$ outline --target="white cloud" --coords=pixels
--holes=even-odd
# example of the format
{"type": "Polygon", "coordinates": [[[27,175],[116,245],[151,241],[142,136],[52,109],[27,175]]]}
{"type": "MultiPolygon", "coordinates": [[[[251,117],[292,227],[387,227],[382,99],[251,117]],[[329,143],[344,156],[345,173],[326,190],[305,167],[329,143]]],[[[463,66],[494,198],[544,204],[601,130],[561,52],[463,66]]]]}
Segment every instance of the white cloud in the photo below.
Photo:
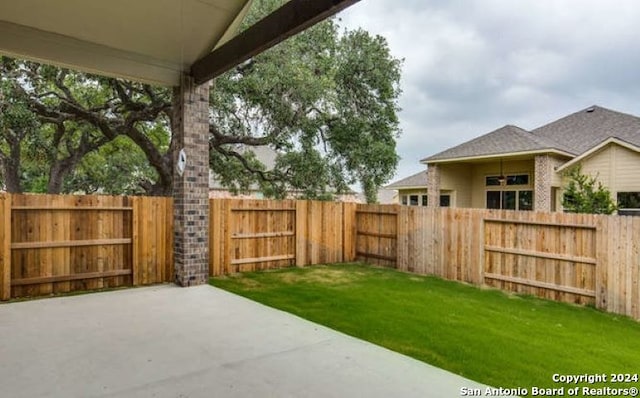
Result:
{"type": "Polygon", "coordinates": [[[398,152],[402,158],[397,177],[404,177],[423,168],[417,160],[507,124],[515,124],[525,128],[533,128],[593,104],[640,115],[640,44],[637,25],[640,18],[640,3],[636,0],[430,0],[363,0],[341,14],[344,26],[360,27],[387,38],[393,55],[404,60],[400,117],[403,134],[398,143],[398,152]]]}

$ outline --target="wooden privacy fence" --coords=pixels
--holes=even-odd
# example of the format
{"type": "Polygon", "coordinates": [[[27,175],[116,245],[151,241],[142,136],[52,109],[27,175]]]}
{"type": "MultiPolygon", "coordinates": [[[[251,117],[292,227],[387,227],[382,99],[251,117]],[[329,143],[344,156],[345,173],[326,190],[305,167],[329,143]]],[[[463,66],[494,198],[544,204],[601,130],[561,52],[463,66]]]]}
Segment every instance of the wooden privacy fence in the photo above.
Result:
{"type": "Polygon", "coordinates": [[[152,284],[172,280],[173,258],[172,204],[169,198],[91,196],[30,195],[0,195],[0,217],[3,227],[0,235],[0,299],[6,300],[12,297],[37,296],[57,293],[113,287],[152,284]]]}
{"type": "Polygon", "coordinates": [[[236,272],[278,268],[286,266],[296,266],[353,261],[354,257],[352,240],[354,236],[353,229],[355,204],[330,202],[286,200],[282,201],[256,200],[212,199],[210,203],[210,275],[215,276],[236,272]]]}
{"type": "MultiPolygon", "coordinates": [[[[0,299],[51,294],[111,287],[143,285],[173,281],[173,202],[171,198],[149,197],[75,196],[47,195],[8,195],[0,195],[0,217],[3,227],[0,231],[0,299]]],[[[354,261],[353,226],[355,205],[330,202],[211,199],[210,204],[209,275],[219,275],[242,271],[268,269],[286,266],[354,261]]]]}
{"type": "MultiPolygon", "coordinates": [[[[599,308],[640,319],[640,217],[627,217],[464,209],[369,205],[327,202],[212,199],[210,203],[209,275],[221,275],[241,271],[361,260],[410,272],[419,273],[563,301],[595,305],[599,308]]],[[[112,287],[169,282],[173,280],[173,202],[171,198],[31,195],[0,195],[0,299],[112,287]]]]}
{"type": "Polygon", "coordinates": [[[356,211],[356,251],[358,259],[393,267],[404,271],[432,275],[479,285],[487,285],[514,292],[534,295],[554,300],[587,304],[595,304],[598,308],[640,319],[640,217],[630,217],[553,213],[520,212],[493,210],[358,205],[356,211]]]}
{"type": "Polygon", "coordinates": [[[551,299],[584,304],[593,303],[596,296],[596,225],[585,223],[582,216],[575,216],[553,220],[552,214],[539,214],[533,219],[522,219],[524,215],[516,214],[519,218],[484,218],[484,282],[491,286],[520,293],[531,294],[551,299]]]}

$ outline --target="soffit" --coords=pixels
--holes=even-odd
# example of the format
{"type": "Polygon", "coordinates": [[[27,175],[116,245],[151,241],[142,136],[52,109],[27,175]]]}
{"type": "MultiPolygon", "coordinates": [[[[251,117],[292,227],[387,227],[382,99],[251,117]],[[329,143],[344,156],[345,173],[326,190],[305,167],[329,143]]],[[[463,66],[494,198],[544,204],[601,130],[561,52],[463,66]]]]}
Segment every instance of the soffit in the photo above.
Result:
{"type": "Polygon", "coordinates": [[[95,73],[161,85],[178,85],[181,72],[188,71],[192,64],[234,36],[250,4],[250,0],[76,0],[5,0],[0,3],[0,53],[16,57],[35,60],[95,73]]]}

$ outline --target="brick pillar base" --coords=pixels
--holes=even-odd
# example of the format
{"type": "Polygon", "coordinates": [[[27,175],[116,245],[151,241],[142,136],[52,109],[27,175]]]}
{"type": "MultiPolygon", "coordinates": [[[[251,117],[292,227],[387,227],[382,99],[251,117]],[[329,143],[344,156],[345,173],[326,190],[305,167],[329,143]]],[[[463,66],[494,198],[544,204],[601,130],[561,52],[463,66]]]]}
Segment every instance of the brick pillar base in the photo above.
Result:
{"type": "Polygon", "coordinates": [[[173,194],[174,200],[174,282],[181,286],[189,286],[207,283],[209,255],[208,248],[209,218],[208,186],[209,166],[208,138],[209,124],[209,88],[208,83],[196,87],[191,78],[184,76],[181,87],[174,88],[173,97],[173,121],[172,132],[176,138],[176,146],[172,154],[174,164],[176,166],[180,150],[184,149],[186,156],[186,166],[181,176],[174,166],[173,194]]]}

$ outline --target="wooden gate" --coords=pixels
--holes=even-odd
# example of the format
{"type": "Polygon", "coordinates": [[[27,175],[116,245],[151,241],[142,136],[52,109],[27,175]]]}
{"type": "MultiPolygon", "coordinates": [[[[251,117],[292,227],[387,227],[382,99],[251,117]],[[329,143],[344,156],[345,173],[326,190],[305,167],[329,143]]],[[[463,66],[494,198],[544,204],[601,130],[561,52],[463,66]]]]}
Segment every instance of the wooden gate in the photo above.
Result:
{"type": "Polygon", "coordinates": [[[270,207],[247,207],[235,206],[230,209],[230,220],[229,225],[230,231],[225,237],[231,241],[226,245],[229,258],[226,262],[232,266],[232,272],[249,271],[283,267],[296,265],[296,213],[295,204],[286,202],[279,206],[271,201],[270,207]]]}
{"type": "Polygon", "coordinates": [[[551,299],[586,304],[595,302],[596,292],[596,225],[572,224],[562,222],[484,218],[485,258],[484,273],[485,283],[494,287],[525,294],[530,294],[551,299]]]}
{"type": "Polygon", "coordinates": [[[106,197],[39,195],[13,195],[11,209],[11,297],[19,297],[121,286],[132,284],[132,207],[128,197],[106,197]]]}
{"type": "Polygon", "coordinates": [[[356,209],[356,259],[379,265],[388,266],[395,266],[397,263],[397,234],[398,236],[397,210],[397,206],[377,205],[358,205],[356,209]]]}

